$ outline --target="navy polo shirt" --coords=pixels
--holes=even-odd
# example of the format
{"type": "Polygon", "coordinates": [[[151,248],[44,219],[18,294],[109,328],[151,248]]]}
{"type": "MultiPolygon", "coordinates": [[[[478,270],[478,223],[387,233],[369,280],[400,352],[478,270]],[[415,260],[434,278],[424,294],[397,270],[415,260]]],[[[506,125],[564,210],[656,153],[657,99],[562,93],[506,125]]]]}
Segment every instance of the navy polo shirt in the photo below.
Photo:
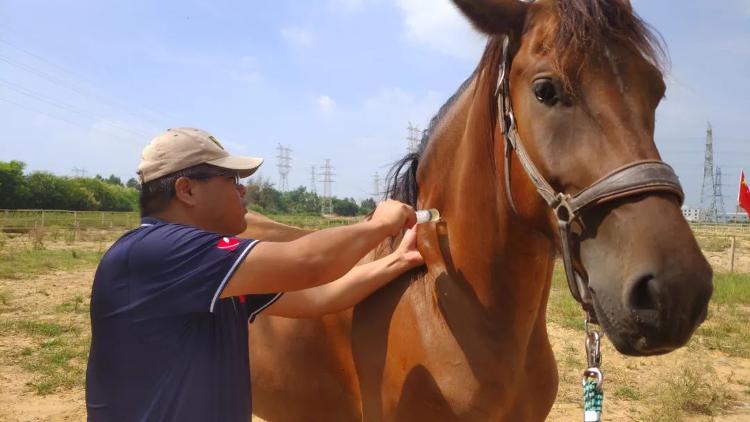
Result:
{"type": "Polygon", "coordinates": [[[251,413],[251,397],[247,323],[282,294],[252,295],[221,299],[220,294],[236,269],[257,243],[253,240],[225,237],[184,225],[165,223],[152,218],[143,218],[141,227],[124,235],[105,253],[96,271],[91,298],[91,320],[92,338],[86,378],[86,400],[89,421],[248,421],[251,413]]]}

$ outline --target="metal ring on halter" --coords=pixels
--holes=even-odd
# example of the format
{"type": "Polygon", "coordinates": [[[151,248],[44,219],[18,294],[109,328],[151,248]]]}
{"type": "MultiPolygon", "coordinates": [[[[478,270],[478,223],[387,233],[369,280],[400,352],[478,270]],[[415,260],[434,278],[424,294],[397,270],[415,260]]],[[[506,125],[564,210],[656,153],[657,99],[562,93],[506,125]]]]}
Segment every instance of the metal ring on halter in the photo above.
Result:
{"type": "Polygon", "coordinates": [[[596,385],[598,390],[601,390],[603,384],[604,378],[602,373],[599,368],[592,367],[585,370],[583,374],[582,384],[584,387],[589,379],[595,379],[596,385]]]}
{"type": "Polygon", "coordinates": [[[570,196],[562,193],[559,193],[556,199],[557,203],[554,207],[555,216],[557,217],[558,221],[568,224],[572,223],[577,217],[572,207],[569,202],[570,196]],[[561,210],[565,212],[566,215],[561,216],[560,212],[561,210]]]}

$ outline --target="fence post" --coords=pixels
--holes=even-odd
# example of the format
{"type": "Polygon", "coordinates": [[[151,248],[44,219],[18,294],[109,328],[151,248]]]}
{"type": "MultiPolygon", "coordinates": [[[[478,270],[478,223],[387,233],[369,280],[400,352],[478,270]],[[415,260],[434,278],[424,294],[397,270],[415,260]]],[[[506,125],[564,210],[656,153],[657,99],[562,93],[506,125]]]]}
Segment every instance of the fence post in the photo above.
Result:
{"type": "Polygon", "coordinates": [[[45,223],[45,212],[43,209],[41,212],[41,227],[44,227],[45,223]]]}
{"type": "Polygon", "coordinates": [[[730,268],[730,273],[734,273],[735,250],[736,240],[736,239],[734,235],[732,235],[731,238],[731,247],[730,268]]]}
{"type": "Polygon", "coordinates": [[[75,242],[79,240],[79,221],[77,215],[77,211],[74,211],[74,230],[73,241],[75,242]]]}

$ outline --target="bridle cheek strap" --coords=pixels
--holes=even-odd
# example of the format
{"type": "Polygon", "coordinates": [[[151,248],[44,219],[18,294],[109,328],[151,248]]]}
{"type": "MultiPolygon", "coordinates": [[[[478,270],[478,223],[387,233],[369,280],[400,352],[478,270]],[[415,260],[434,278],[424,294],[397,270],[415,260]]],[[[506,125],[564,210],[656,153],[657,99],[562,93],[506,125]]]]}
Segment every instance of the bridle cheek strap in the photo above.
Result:
{"type": "Polygon", "coordinates": [[[664,193],[675,195],[681,205],[684,200],[684,194],[674,170],[667,164],[658,160],[644,160],[632,162],[613,171],[599,179],[586,188],[572,195],[557,191],[552,187],[534,164],[524,147],[518,134],[510,100],[509,78],[510,61],[507,42],[504,47],[504,57],[497,89],[498,103],[502,130],[505,140],[505,154],[504,173],[506,198],[511,209],[518,216],[518,211],[514,202],[511,188],[510,171],[512,153],[515,152],[525,172],[532,182],[539,194],[553,211],[557,220],[562,258],[569,287],[572,295],[589,314],[590,318],[596,319],[586,279],[576,271],[573,264],[573,241],[571,237],[571,224],[577,220],[580,222],[581,214],[586,210],[609,202],[642,194],[664,193]]]}

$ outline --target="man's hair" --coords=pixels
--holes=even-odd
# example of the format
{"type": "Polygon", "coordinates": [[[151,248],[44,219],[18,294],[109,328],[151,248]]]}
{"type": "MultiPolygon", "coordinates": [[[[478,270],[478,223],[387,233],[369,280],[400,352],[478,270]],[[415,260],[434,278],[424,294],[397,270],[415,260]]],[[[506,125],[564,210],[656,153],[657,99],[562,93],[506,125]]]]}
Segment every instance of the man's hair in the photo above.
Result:
{"type": "Polygon", "coordinates": [[[175,188],[175,184],[178,178],[183,177],[198,179],[204,179],[209,177],[223,174],[227,170],[208,164],[200,164],[161,177],[143,184],[140,192],[139,203],[141,217],[147,217],[165,210],[176,193],[175,188]]]}

